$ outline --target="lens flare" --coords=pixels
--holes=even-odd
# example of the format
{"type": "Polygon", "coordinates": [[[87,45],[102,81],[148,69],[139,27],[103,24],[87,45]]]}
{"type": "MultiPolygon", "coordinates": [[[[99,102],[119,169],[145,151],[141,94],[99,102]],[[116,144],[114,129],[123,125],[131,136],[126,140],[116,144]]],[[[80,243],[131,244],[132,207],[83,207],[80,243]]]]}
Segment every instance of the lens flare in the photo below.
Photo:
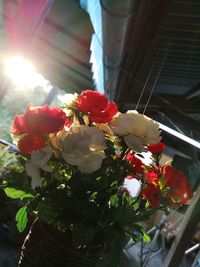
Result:
{"type": "Polygon", "coordinates": [[[5,59],[4,62],[5,69],[5,73],[7,76],[16,86],[20,86],[25,87],[25,86],[32,87],[38,83],[38,75],[36,72],[35,68],[31,63],[21,56],[17,55],[16,56],[10,57],[5,59]]]}

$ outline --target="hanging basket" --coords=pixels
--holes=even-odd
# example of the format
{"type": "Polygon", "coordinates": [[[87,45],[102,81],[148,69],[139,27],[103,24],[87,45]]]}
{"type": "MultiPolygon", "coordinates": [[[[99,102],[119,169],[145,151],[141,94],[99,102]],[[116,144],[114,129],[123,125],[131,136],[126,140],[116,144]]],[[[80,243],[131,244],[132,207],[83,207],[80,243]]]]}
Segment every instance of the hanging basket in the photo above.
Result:
{"type": "Polygon", "coordinates": [[[76,250],[70,247],[67,235],[55,230],[54,228],[47,224],[42,223],[38,221],[35,221],[32,226],[24,242],[19,260],[18,267],[95,267],[96,263],[100,261],[101,251],[93,250],[95,251],[84,251],[76,250]]]}

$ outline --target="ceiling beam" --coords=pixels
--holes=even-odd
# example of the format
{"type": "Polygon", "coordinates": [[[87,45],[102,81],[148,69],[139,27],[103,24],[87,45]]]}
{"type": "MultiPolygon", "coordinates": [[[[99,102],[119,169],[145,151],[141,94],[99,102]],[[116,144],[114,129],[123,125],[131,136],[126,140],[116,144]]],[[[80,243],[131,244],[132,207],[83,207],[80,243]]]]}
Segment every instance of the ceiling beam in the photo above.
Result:
{"type": "Polygon", "coordinates": [[[60,32],[67,36],[71,39],[72,39],[79,44],[83,46],[87,49],[90,45],[90,41],[87,40],[82,38],[77,34],[69,30],[68,29],[67,27],[59,24],[52,20],[48,18],[46,18],[45,23],[47,25],[51,27],[56,32],[60,32]]]}
{"type": "MultiPolygon", "coordinates": [[[[193,98],[197,96],[200,96],[200,83],[197,84],[197,85],[192,88],[185,94],[184,93],[184,98],[188,100],[193,98]]],[[[199,108],[200,110],[200,107],[199,108]]]]}
{"type": "MultiPolygon", "coordinates": [[[[136,14],[130,22],[129,28],[127,35],[130,38],[127,38],[125,46],[125,51],[124,56],[122,62],[122,66],[131,76],[135,77],[139,71],[142,67],[148,54],[151,49],[158,34],[162,23],[167,15],[172,1],[166,0],[161,1],[157,0],[152,0],[146,1],[138,1],[138,6],[136,14]]],[[[119,79],[116,90],[115,95],[115,102],[119,99],[121,94],[125,94],[132,86],[132,79],[128,79],[124,72],[120,72],[119,79]]]]}
{"type": "MultiPolygon", "coordinates": [[[[73,87],[74,91],[77,88],[89,88],[93,87],[93,80],[91,79],[86,75],[84,75],[84,71],[83,70],[81,71],[77,66],[73,67],[70,64],[64,63],[58,59],[59,58],[52,55],[54,54],[49,54],[48,51],[41,47],[36,48],[38,47],[35,46],[35,54],[36,58],[38,58],[42,59],[37,65],[37,70],[47,79],[52,83],[64,90],[67,91],[68,89],[68,85],[67,87],[68,82],[73,83],[74,83],[73,87]],[[64,76],[60,79],[57,79],[55,74],[59,74],[57,76],[64,76]],[[48,66],[53,66],[53,68],[49,68],[48,66]]],[[[87,68],[86,71],[87,73],[87,68]]]]}
{"type": "MultiPolygon", "coordinates": [[[[179,109],[184,112],[193,113],[199,113],[200,102],[199,98],[191,100],[187,100],[179,95],[167,94],[154,94],[151,99],[149,105],[158,109],[162,110],[165,107],[166,103],[163,107],[164,100],[169,104],[166,105],[168,106],[173,106],[179,109]],[[160,98],[160,96],[163,100],[162,101],[160,98]]],[[[123,98],[120,98],[120,102],[118,102],[122,105],[125,105],[134,108],[136,105],[141,93],[139,92],[135,92],[134,88],[133,90],[129,92],[128,96],[123,96],[123,98]]],[[[141,102],[140,103],[141,107],[145,105],[150,94],[151,93],[147,92],[142,96],[141,102]]]]}
{"type": "Polygon", "coordinates": [[[171,108],[167,108],[163,110],[163,113],[167,115],[172,121],[181,125],[186,129],[190,131],[194,132],[200,135],[200,125],[199,121],[188,116],[183,112],[182,112],[179,110],[171,108]]]}

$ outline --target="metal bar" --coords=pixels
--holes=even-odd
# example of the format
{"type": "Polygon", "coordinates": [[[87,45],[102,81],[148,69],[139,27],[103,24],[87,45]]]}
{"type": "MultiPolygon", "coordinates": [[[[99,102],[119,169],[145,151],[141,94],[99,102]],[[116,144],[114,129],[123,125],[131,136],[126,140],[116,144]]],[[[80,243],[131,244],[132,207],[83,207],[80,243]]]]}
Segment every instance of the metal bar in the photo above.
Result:
{"type": "Polygon", "coordinates": [[[198,267],[199,266],[198,262],[200,259],[200,251],[199,251],[195,258],[195,259],[191,267],[198,267]],[[198,264],[198,265],[197,266],[197,264],[198,264]]]}
{"type": "Polygon", "coordinates": [[[164,264],[164,267],[170,267],[179,266],[180,262],[181,261],[185,251],[185,249],[190,242],[194,232],[196,226],[199,220],[200,206],[200,186],[199,186],[195,194],[189,207],[186,212],[182,221],[181,227],[171,247],[164,264]]]}
{"type": "Polygon", "coordinates": [[[145,267],[149,259],[153,249],[156,243],[161,231],[163,226],[167,219],[167,215],[165,213],[162,217],[160,224],[159,224],[154,236],[151,242],[151,243],[150,247],[146,256],[143,264],[142,267],[145,267]]]}
{"type": "Polygon", "coordinates": [[[197,243],[197,244],[193,246],[185,251],[185,255],[187,255],[196,250],[200,248],[200,243],[197,243]]]}
{"type": "Polygon", "coordinates": [[[195,18],[200,18],[200,15],[196,14],[198,15],[191,14],[181,13],[171,12],[167,15],[179,17],[183,17],[186,18],[184,17],[195,18]]]}

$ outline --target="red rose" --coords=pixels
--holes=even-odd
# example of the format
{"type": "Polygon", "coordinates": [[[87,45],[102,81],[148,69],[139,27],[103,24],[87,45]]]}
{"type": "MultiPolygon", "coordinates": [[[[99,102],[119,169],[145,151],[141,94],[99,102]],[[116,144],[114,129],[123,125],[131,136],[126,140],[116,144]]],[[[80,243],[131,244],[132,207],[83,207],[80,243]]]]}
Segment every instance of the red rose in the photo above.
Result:
{"type": "Polygon", "coordinates": [[[163,170],[163,174],[165,177],[165,185],[169,190],[168,197],[171,203],[172,204],[176,206],[182,205],[189,201],[192,197],[192,190],[190,185],[187,179],[182,172],[179,171],[174,168],[170,165],[166,165],[163,170]]]}
{"type": "Polygon", "coordinates": [[[14,120],[13,123],[11,131],[13,134],[32,133],[30,134],[36,133],[40,133],[44,134],[53,133],[58,131],[62,129],[64,125],[66,120],[66,116],[65,112],[58,108],[54,107],[48,107],[48,105],[44,105],[43,107],[37,108],[32,107],[28,106],[24,115],[17,115],[14,120]]]}
{"type": "Polygon", "coordinates": [[[145,173],[146,177],[148,183],[155,184],[157,185],[159,181],[159,177],[157,173],[149,171],[145,173]]]}
{"type": "Polygon", "coordinates": [[[46,146],[46,140],[44,136],[44,135],[37,134],[33,135],[32,134],[28,134],[23,137],[22,137],[18,143],[19,150],[23,153],[29,155],[35,150],[38,150],[46,146]]]}
{"type": "Polygon", "coordinates": [[[130,153],[129,152],[126,156],[126,158],[129,162],[133,169],[133,172],[137,174],[142,173],[144,169],[143,168],[143,164],[141,160],[137,157],[134,155],[130,153]]]}
{"type": "Polygon", "coordinates": [[[148,201],[151,205],[153,208],[157,208],[160,204],[162,193],[161,194],[160,188],[152,184],[147,184],[145,188],[142,191],[142,197],[147,200],[148,200],[148,201]]]}
{"type": "Polygon", "coordinates": [[[158,143],[156,144],[152,144],[148,145],[148,150],[153,154],[160,154],[166,149],[166,145],[163,143],[158,143]]]}
{"type": "Polygon", "coordinates": [[[83,112],[88,114],[89,118],[92,122],[101,123],[105,123],[111,121],[113,116],[118,112],[117,105],[113,102],[109,102],[107,98],[102,94],[96,91],[90,90],[86,90],[79,95],[78,100],[76,104],[77,109],[83,112]]]}
{"type": "Polygon", "coordinates": [[[159,181],[162,176],[162,166],[160,165],[156,166],[151,166],[151,168],[146,172],[145,173],[147,182],[149,183],[153,183],[154,185],[158,185],[159,181]]]}
{"type": "Polygon", "coordinates": [[[13,133],[11,134],[18,135],[25,133],[26,129],[25,131],[24,124],[24,115],[17,115],[12,123],[11,131],[13,133]]]}

